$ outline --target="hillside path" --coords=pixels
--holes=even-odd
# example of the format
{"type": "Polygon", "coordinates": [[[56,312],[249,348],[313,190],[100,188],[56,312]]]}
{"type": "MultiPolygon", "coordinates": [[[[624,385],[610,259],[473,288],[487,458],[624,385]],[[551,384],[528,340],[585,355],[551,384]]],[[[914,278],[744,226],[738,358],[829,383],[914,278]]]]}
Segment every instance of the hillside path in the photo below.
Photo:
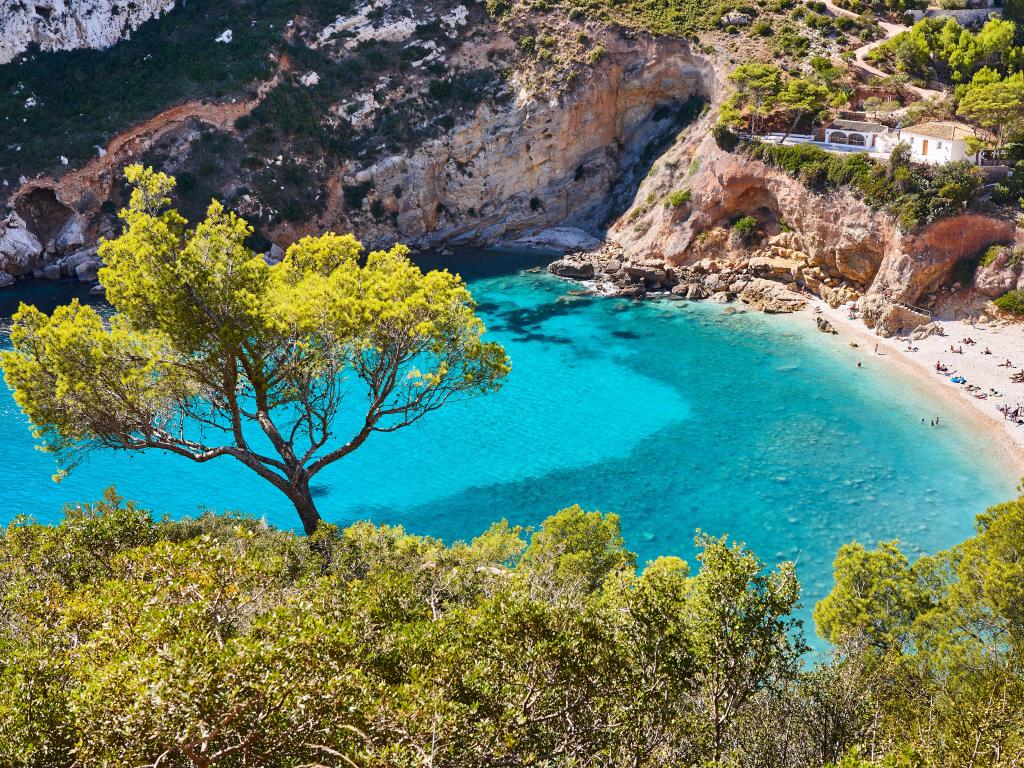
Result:
{"type": "MultiPolygon", "coordinates": [[[[865,44],[854,50],[854,66],[867,74],[881,78],[889,77],[889,73],[885,72],[867,61],[867,55],[872,51],[897,35],[910,29],[907,26],[883,21],[876,21],[885,34],[882,38],[865,44]]],[[[921,99],[941,99],[945,97],[945,92],[924,88],[908,83],[904,87],[915,94],[921,99]]],[[[825,6],[834,15],[840,15],[852,18],[859,18],[858,14],[835,5],[831,0],[823,0],[825,6]]]]}

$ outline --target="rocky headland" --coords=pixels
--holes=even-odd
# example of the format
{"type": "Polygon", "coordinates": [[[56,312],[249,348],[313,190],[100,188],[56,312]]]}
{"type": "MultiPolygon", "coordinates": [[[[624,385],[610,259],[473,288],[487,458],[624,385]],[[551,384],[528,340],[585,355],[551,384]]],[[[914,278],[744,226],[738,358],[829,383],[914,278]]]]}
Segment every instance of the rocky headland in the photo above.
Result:
{"type": "MultiPolygon", "coordinates": [[[[538,13],[496,21],[478,3],[373,1],[356,4],[328,24],[309,15],[288,20],[286,36],[293,52],[270,53],[268,77],[247,93],[178,103],[114,135],[86,162],[66,162],[0,188],[0,285],[27,278],[96,280],[96,241],[117,231],[124,164],[144,159],[190,182],[181,189],[194,216],[215,195],[253,221],[269,260],[300,236],[325,229],[356,232],[371,247],[401,240],[421,249],[518,242],[575,251],[551,267],[558,275],[592,282],[595,291],[636,297],[665,291],[688,299],[739,300],[767,312],[792,312],[817,296],[833,307],[855,302],[867,326],[886,336],[927,324],[934,314],[994,311],[987,301],[1024,280],[1010,251],[981,265],[967,281],[959,268],[993,244],[1013,245],[1019,239],[1014,221],[992,213],[968,210],[905,233],[890,214],[871,208],[849,190],[814,191],[792,175],[717,146],[710,133],[728,87],[725,75],[739,43],[711,45],[570,16],[538,13]],[[321,144],[310,144],[305,132],[267,131],[294,113],[277,112],[282,94],[309,104],[321,144]],[[379,78],[369,90],[364,81],[334,82],[331,67],[375,67],[379,78]],[[740,217],[756,222],[741,236],[733,227],[740,217]],[[303,45],[312,58],[297,64],[295,52],[303,45]],[[551,230],[577,234],[544,239],[551,230]],[[562,42],[537,54],[549,39],[562,42]]],[[[21,4],[0,18],[12,28],[36,30],[7,36],[19,45],[50,39],[50,47],[107,46],[173,3],[135,3],[131,13],[115,12],[117,3],[83,0],[77,4],[21,4]],[[66,16],[84,20],[78,37],[57,34],[66,16]],[[113,14],[121,26],[101,21],[113,14]]],[[[152,24],[173,24],[175,10],[152,24]]],[[[219,37],[209,45],[231,46],[233,41],[219,37]]]]}

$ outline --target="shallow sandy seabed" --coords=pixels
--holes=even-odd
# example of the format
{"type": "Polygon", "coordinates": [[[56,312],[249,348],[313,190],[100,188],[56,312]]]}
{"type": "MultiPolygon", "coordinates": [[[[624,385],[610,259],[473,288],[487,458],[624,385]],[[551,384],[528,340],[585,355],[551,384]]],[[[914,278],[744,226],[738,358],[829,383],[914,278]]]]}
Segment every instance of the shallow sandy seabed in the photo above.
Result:
{"type": "MultiPolygon", "coordinates": [[[[953,409],[965,426],[979,429],[1000,453],[998,458],[1024,478],[1024,426],[1004,418],[998,407],[1006,405],[1024,408],[1024,384],[1012,382],[1009,377],[1024,368],[1024,324],[997,322],[971,324],[963,320],[939,321],[946,334],[913,341],[901,337],[879,338],[858,319],[851,319],[845,307],[834,309],[818,299],[804,311],[811,315],[817,308],[830,321],[842,338],[846,338],[863,351],[863,365],[868,366],[880,363],[915,380],[933,392],[953,409]],[[936,373],[936,361],[950,369],[944,374],[936,373]],[[954,384],[949,380],[955,376],[965,377],[966,384],[954,384]],[[981,391],[968,392],[965,387],[972,384],[979,386],[981,391]],[[951,352],[951,346],[963,350],[962,354],[951,352]],[[1014,367],[1000,367],[1008,359],[1014,367]],[[975,344],[965,344],[963,339],[974,339],[975,344]],[[988,394],[986,399],[977,399],[976,394],[988,394]],[[994,397],[992,388],[1003,395],[994,397]],[[983,354],[987,348],[992,354],[983,354]]],[[[930,426],[930,416],[924,416],[927,420],[924,426],[930,426]]]]}

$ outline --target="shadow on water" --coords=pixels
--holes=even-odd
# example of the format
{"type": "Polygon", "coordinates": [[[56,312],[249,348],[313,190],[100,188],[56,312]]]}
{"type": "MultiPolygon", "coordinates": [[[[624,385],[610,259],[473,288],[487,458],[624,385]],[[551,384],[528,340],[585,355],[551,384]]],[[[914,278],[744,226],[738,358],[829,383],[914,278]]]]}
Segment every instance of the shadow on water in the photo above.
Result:
{"type": "Polygon", "coordinates": [[[492,323],[492,327],[496,330],[519,334],[526,334],[537,331],[543,324],[554,318],[567,315],[573,311],[570,303],[552,302],[539,307],[530,307],[510,309],[502,311],[498,310],[495,315],[496,321],[492,323]]]}
{"type": "Polygon", "coordinates": [[[415,254],[412,259],[423,271],[444,269],[460,275],[464,280],[469,281],[512,275],[524,270],[545,268],[548,264],[564,255],[561,251],[546,249],[531,249],[508,247],[496,247],[487,249],[459,250],[449,254],[442,254],[438,252],[424,252],[415,254]]]}
{"type": "Polygon", "coordinates": [[[563,345],[569,345],[573,343],[572,339],[567,337],[555,336],[546,334],[529,332],[513,337],[514,342],[539,342],[563,345]]]}

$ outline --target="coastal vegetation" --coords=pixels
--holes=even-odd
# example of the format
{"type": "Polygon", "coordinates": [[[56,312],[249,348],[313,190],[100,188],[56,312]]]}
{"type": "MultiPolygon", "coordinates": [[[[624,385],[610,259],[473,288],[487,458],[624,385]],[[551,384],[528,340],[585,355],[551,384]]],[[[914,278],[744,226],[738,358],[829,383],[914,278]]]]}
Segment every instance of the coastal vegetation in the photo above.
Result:
{"type": "Polygon", "coordinates": [[[98,274],[114,312],[108,319],[76,301],[48,315],[24,303],[15,315],[10,350],[0,354],[7,382],[45,450],[56,455],[62,472],[70,471],[91,449],[109,448],[131,451],[164,450],[202,464],[225,455],[234,458],[278,489],[292,502],[307,534],[315,534],[320,519],[309,483],[320,471],[358,449],[370,436],[400,430],[456,398],[496,391],[510,367],[502,346],[482,340],[484,329],[463,281],[446,271],[420,272],[402,245],[365,255],[355,237],[332,234],[299,239],[273,267],[246,246],[253,228],[215,201],[194,229],[170,206],[174,178],[134,164],[124,174],[134,187],[128,207],[122,211],[124,233],[99,247],[105,265],[98,274]]]}
{"type": "Polygon", "coordinates": [[[930,81],[951,84],[968,84],[984,69],[988,78],[994,74],[1004,76],[1020,69],[1024,61],[1024,52],[1017,42],[1016,25],[1012,20],[989,19],[976,34],[964,28],[953,19],[939,18],[924,18],[907,31],[895,36],[872,51],[869,57],[874,61],[923,82],[930,81]]]}
{"type": "Polygon", "coordinates": [[[1024,291],[1018,290],[1011,290],[994,300],[996,306],[1005,311],[1011,312],[1016,315],[1024,315],[1024,291]]]}
{"type": "Polygon", "coordinates": [[[818,633],[835,644],[830,654],[801,663],[803,631],[790,616],[800,596],[792,563],[769,568],[742,544],[698,533],[697,568],[670,556],[639,567],[622,540],[618,518],[570,506],[531,531],[500,521],[471,541],[445,544],[398,528],[361,523],[342,530],[323,524],[314,537],[299,537],[238,514],[160,520],[110,491],[96,503],[70,506],[56,527],[18,517],[0,535],[0,763],[27,768],[117,765],[202,766],[488,766],[503,765],[762,766],[766,768],[1012,766],[1024,759],[1024,559],[1020,551],[1024,498],[998,505],[978,517],[976,535],[948,551],[911,562],[895,543],[845,545],[835,559],[835,586],[814,612],[818,633]]]}
{"type": "Polygon", "coordinates": [[[885,210],[895,216],[904,228],[910,230],[940,218],[961,212],[975,197],[984,180],[980,170],[966,162],[949,163],[941,166],[923,166],[910,163],[905,151],[895,150],[888,166],[874,160],[862,153],[836,154],[808,144],[788,146],[748,141],[743,150],[753,158],[785,171],[799,179],[810,188],[820,190],[850,188],[874,208],[885,210]]]}

